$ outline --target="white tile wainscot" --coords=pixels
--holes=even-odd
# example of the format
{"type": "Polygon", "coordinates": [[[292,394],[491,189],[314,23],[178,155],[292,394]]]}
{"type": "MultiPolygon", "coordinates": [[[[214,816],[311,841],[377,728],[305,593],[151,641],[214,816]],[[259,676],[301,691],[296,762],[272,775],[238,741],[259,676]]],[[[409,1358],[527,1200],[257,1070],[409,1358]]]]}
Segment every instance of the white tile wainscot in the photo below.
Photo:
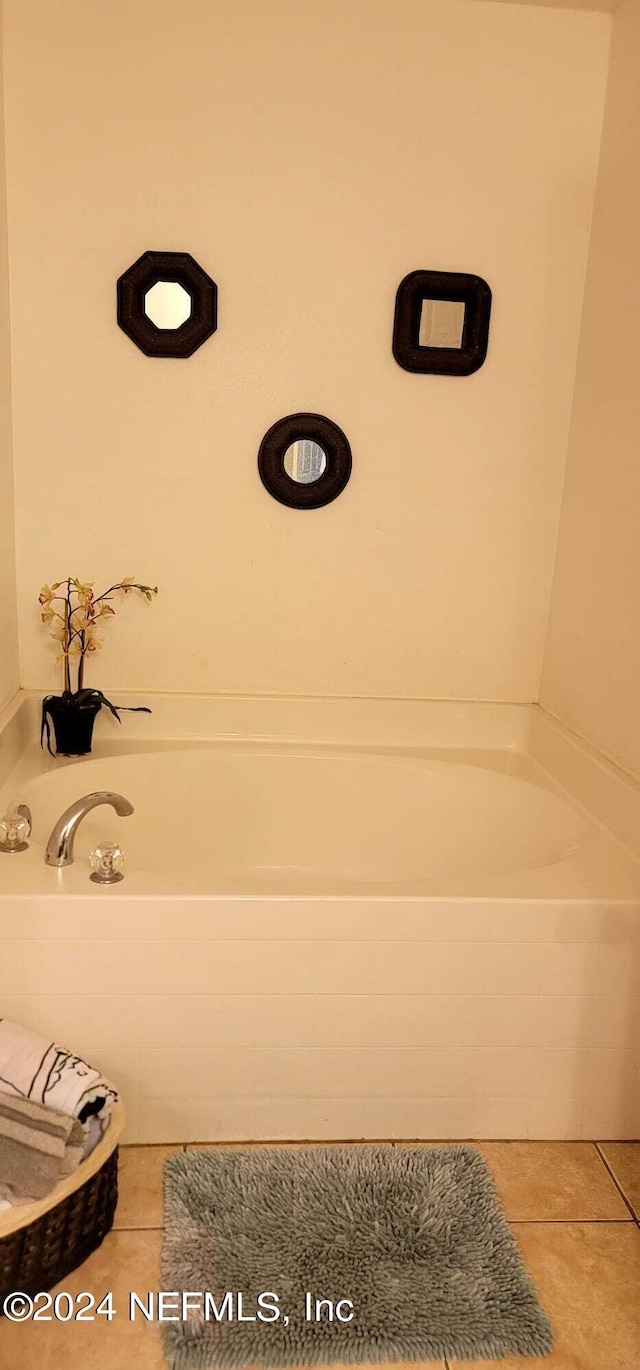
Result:
{"type": "Polygon", "coordinates": [[[640,1133],[640,904],[473,900],[134,898],[101,899],[101,892],[83,898],[0,898],[0,1012],[67,1042],[114,1078],[127,1101],[129,1141],[157,1142],[340,1137],[628,1138],[640,1133]]]}

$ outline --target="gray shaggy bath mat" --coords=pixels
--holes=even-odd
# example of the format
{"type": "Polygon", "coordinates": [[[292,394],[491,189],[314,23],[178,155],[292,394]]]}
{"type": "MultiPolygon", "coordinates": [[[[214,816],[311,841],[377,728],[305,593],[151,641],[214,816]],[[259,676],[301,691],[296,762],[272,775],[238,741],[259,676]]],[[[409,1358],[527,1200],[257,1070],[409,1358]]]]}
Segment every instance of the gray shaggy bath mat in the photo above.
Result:
{"type": "Polygon", "coordinates": [[[224,1149],[176,1154],[165,1162],[162,1289],[190,1293],[185,1305],[175,1299],[170,1311],[182,1320],[164,1324],[165,1354],[171,1370],[203,1370],[207,1367],[277,1366],[489,1358],[511,1355],[543,1356],[552,1349],[552,1332],[521,1259],[481,1154],[469,1145],[428,1146],[379,1144],[224,1149]]]}

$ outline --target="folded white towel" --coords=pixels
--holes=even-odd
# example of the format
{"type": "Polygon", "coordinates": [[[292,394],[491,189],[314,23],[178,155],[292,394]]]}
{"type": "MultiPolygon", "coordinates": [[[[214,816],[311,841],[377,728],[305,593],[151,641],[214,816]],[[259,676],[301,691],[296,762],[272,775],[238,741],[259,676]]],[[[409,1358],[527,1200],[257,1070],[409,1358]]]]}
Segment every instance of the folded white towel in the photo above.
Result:
{"type": "MultiPolygon", "coordinates": [[[[37,1102],[78,1120],[83,1126],[86,1141],[95,1145],[106,1128],[118,1097],[116,1090],[100,1073],[81,1058],[66,1049],[7,1019],[0,1019],[0,1091],[37,1102]],[[100,1131],[96,1136],[96,1125],[89,1127],[92,1118],[98,1119],[100,1131]]],[[[85,1155],[93,1147],[84,1145],[85,1155]]]]}

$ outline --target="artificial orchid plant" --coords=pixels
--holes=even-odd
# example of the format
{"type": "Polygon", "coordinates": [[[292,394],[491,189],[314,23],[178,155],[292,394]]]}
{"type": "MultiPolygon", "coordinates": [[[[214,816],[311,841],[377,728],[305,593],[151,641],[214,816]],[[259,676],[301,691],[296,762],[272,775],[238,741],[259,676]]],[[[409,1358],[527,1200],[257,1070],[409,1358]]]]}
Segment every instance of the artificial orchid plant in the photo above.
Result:
{"type": "MultiPolygon", "coordinates": [[[[159,589],[136,582],[133,576],[126,576],[97,596],[94,592],[94,582],[85,583],[74,577],[42,586],[39,596],[42,623],[49,625],[52,636],[60,643],[60,650],[55,661],[63,663],[64,688],[61,699],[66,704],[106,706],[120,722],[119,710],[127,708],[131,711],[151,711],[141,705],[136,708],[112,704],[101,691],[84,685],[85,658],[100,649],[104,640],[98,631],[99,621],[105,621],[116,614],[112,602],[115,595],[138,591],[150,602],[159,589]],[[72,670],[75,666],[76,688],[72,690],[72,670]]],[[[48,696],[43,702],[42,735],[47,729],[47,742],[50,749],[47,707],[56,697],[48,696]]]]}

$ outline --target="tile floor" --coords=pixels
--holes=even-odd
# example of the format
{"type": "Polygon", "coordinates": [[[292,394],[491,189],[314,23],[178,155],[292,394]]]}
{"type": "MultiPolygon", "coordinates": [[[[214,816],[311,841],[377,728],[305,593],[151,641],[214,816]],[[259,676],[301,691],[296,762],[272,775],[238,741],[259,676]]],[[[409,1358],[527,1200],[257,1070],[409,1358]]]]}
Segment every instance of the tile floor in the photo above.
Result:
{"type": "MultiPolygon", "coordinates": [[[[450,1362],[449,1370],[523,1370],[538,1365],[554,1370],[640,1370],[640,1143],[586,1143],[494,1142],[478,1144],[489,1164],[530,1273],[554,1325],[556,1350],[543,1360],[512,1359],[495,1362],[450,1362]]],[[[158,1288],[162,1217],[161,1194],[162,1162],[180,1147],[134,1147],[121,1148],[120,1197],[114,1230],[95,1254],[61,1286],[72,1294],[88,1290],[99,1296],[111,1289],[116,1309],[127,1309],[129,1290],[143,1294],[158,1288]]],[[[0,1319],[0,1370],[161,1370],[164,1364],[157,1327],[128,1319],[122,1312],[111,1321],[12,1325],[0,1319]]],[[[447,1370],[444,1363],[431,1363],[431,1370],[447,1370]]]]}

